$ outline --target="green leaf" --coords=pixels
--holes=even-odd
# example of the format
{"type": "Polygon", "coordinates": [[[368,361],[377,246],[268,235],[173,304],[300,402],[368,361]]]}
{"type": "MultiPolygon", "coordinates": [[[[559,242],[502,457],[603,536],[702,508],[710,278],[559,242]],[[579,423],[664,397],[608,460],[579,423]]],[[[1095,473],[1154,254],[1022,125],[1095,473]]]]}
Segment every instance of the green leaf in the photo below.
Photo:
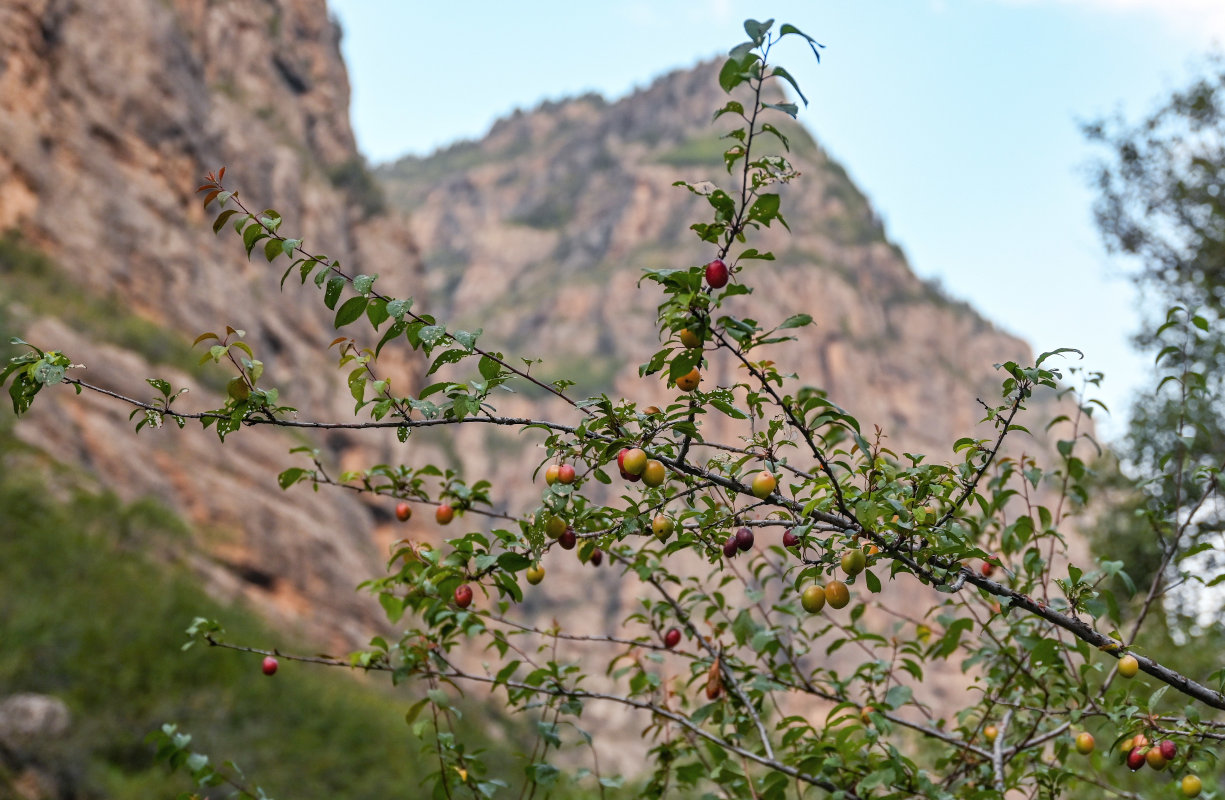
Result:
{"type": "Polygon", "coordinates": [[[363,274],[359,274],[353,278],[353,286],[355,291],[360,294],[365,295],[369,294],[378,275],[372,276],[363,274]]]}
{"type": "Polygon", "coordinates": [[[730,93],[735,87],[744,82],[745,78],[743,72],[743,68],[739,60],[729,58],[722,67],[718,78],[720,85],[726,93],[730,93]]]}
{"type": "Polygon", "coordinates": [[[326,307],[330,310],[334,310],[345,285],[345,280],[340,277],[335,277],[328,281],[325,293],[324,302],[326,307]]]}
{"type": "Polygon", "coordinates": [[[501,366],[494,360],[486,356],[482,356],[478,364],[478,369],[483,378],[488,381],[495,380],[501,373],[501,366]]]}
{"type": "Polygon", "coordinates": [[[264,244],[264,250],[265,256],[268,262],[272,262],[276,257],[282,254],[283,250],[283,242],[279,239],[271,238],[264,244]]]}
{"type": "Polygon", "coordinates": [[[418,334],[419,340],[428,347],[436,343],[446,332],[444,327],[440,325],[428,325],[421,328],[418,334]]]}
{"type": "Polygon", "coordinates": [[[353,322],[360,318],[365,311],[369,301],[367,297],[363,296],[355,296],[346,301],[337,312],[334,324],[335,328],[340,328],[353,322]]]}
{"type": "Polygon", "coordinates": [[[388,301],[386,308],[388,314],[398,320],[402,319],[408,312],[411,308],[413,304],[412,298],[400,299],[388,301]]]}
{"type": "Polygon", "coordinates": [[[218,234],[230,218],[236,214],[239,213],[237,209],[229,209],[221,212],[214,222],[212,228],[214,233],[218,234]]]}
{"type": "Polygon", "coordinates": [[[262,226],[257,223],[253,222],[244,229],[242,236],[243,242],[246,253],[249,259],[254,246],[260,241],[268,237],[262,226]]]}
{"type": "Polygon", "coordinates": [[[782,329],[796,328],[806,326],[812,323],[812,317],[807,314],[797,314],[789,317],[778,327],[782,329]]]}
{"type": "Polygon", "coordinates": [[[366,308],[366,314],[373,328],[377,330],[382,323],[389,319],[389,315],[386,310],[387,302],[380,298],[375,298],[370,300],[366,308]]]}
{"type": "Polygon", "coordinates": [[[800,89],[794,77],[781,66],[775,66],[772,71],[771,76],[776,76],[782,78],[788,82],[792,87],[803,103],[807,105],[808,101],[800,89]]]}
{"type": "Polygon", "coordinates": [[[477,339],[483,331],[481,328],[473,332],[458,330],[453,333],[453,338],[469,352],[472,352],[477,339]]]}
{"type": "Polygon", "coordinates": [[[278,483],[281,489],[285,490],[300,480],[307,473],[306,469],[294,467],[282,471],[278,476],[278,483]]]}

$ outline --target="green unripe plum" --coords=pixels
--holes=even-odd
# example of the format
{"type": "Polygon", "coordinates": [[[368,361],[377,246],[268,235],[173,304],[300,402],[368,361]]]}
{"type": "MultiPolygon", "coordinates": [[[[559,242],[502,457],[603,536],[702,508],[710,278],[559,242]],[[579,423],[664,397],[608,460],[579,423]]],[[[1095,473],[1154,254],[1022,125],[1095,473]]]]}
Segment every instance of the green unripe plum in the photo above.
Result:
{"type": "Polygon", "coordinates": [[[825,589],[817,584],[806,588],[801,596],[801,604],[805,611],[812,613],[817,613],[821,611],[825,605],[827,600],[825,589]]]}
{"type": "Polygon", "coordinates": [[[864,571],[866,564],[866,557],[862,550],[858,548],[852,548],[843,553],[841,560],[841,565],[844,572],[849,576],[854,576],[864,571]]]}

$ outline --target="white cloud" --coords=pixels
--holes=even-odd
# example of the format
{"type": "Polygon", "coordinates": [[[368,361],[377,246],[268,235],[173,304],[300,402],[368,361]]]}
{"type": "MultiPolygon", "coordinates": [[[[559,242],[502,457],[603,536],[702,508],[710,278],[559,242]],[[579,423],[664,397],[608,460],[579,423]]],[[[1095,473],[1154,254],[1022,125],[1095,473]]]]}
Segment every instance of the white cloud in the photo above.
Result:
{"type": "Polygon", "coordinates": [[[1142,15],[1155,20],[1179,35],[1189,37],[1198,48],[1212,44],[1225,46],[1225,0],[1004,0],[1008,3],[1030,5],[1039,3],[1078,6],[1112,14],[1142,15]]]}

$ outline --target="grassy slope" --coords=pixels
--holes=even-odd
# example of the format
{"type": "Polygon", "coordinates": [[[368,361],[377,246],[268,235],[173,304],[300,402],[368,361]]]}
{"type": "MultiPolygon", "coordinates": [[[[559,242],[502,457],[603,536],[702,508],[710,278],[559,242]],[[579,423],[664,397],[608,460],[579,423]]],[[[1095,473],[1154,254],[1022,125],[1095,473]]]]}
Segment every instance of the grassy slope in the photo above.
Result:
{"type": "MultiPolygon", "coordinates": [[[[88,794],[119,798],[170,796],[185,788],[183,777],[171,777],[153,761],[145,736],[164,722],[175,721],[217,760],[233,758],[274,796],[372,798],[390,796],[417,782],[424,771],[418,745],[402,721],[410,697],[389,698],[384,690],[335,673],[287,663],[273,680],[261,675],[257,657],[199,647],[182,653],[183,631],[195,615],[223,618],[232,640],[280,645],[282,638],[241,609],[223,607],[203,595],[183,569],[155,564],[139,552],[183,529],[170,515],[147,502],[124,507],[111,496],[76,492],[69,503],[55,502],[36,485],[6,469],[0,480],[0,670],[0,684],[6,692],[31,691],[57,695],[69,704],[75,719],[68,741],[56,744],[66,770],[88,794]]],[[[0,451],[14,452],[13,441],[0,440],[0,451]]]]}

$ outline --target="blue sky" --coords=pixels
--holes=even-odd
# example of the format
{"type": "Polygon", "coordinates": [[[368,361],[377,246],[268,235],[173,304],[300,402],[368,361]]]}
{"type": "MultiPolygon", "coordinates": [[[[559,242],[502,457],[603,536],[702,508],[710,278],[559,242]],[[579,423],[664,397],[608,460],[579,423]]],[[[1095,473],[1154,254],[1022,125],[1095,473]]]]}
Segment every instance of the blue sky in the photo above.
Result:
{"type": "Polygon", "coordinates": [[[519,108],[592,90],[617,97],[663,73],[721,53],[741,40],[744,17],[791,22],[826,45],[819,67],[799,41],[776,59],[795,74],[811,103],[800,118],[865,191],[921,277],[937,277],[952,295],[967,300],[998,325],[1027,339],[1037,351],[1072,345],[1086,351],[1086,365],[1107,373],[1101,396],[1114,412],[1103,433],[1117,432],[1131,393],[1149,374],[1148,359],[1131,352],[1129,338],[1139,324],[1138,298],[1124,275],[1129,264],[1108,257],[1092,222],[1087,170],[1096,153],[1079,134],[1079,122],[1119,111],[1134,119],[1186,80],[1213,45],[1225,39],[1225,0],[816,0],[784,2],[641,0],[613,3],[534,1],[433,3],[330,0],[344,28],[343,48],[353,89],[353,121],[361,151],[374,163],[431,151],[458,139],[480,137],[495,119],[519,108]]]}

